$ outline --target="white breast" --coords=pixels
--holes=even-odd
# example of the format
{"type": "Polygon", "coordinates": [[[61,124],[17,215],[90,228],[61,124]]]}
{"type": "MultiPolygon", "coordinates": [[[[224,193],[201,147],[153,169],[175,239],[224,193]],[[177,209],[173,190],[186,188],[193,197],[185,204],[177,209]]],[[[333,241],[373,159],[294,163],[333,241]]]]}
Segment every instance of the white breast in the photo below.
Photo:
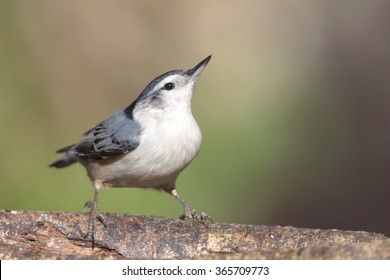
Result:
{"type": "Polygon", "coordinates": [[[174,184],[177,176],[194,158],[197,154],[201,146],[202,141],[201,132],[192,114],[189,106],[184,106],[170,110],[137,113],[133,116],[143,127],[139,145],[135,150],[130,152],[119,159],[109,160],[109,163],[102,165],[97,162],[91,162],[86,165],[89,175],[93,181],[99,181],[104,185],[108,187],[112,186],[125,187],[165,187],[170,184],[174,184]]]}

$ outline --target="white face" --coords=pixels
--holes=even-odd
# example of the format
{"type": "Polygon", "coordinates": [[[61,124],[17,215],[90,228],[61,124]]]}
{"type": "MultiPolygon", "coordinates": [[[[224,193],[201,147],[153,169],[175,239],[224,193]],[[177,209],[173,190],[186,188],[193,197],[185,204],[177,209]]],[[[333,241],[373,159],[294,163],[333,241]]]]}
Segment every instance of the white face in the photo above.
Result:
{"type": "Polygon", "coordinates": [[[192,97],[193,89],[195,81],[186,75],[175,74],[165,78],[156,85],[153,90],[153,94],[151,95],[152,99],[158,99],[163,102],[181,102],[185,101],[190,102],[192,97]]]}
{"type": "MultiPolygon", "coordinates": [[[[193,121],[191,110],[191,100],[196,79],[181,73],[175,73],[164,78],[157,82],[152,89],[148,91],[147,96],[141,98],[134,109],[134,119],[140,123],[142,127],[153,127],[152,124],[156,122],[159,129],[164,129],[167,124],[170,128],[173,122],[179,121],[179,123],[186,122],[184,121],[190,119],[193,121]]],[[[190,126],[193,127],[192,123],[190,126]]]]}

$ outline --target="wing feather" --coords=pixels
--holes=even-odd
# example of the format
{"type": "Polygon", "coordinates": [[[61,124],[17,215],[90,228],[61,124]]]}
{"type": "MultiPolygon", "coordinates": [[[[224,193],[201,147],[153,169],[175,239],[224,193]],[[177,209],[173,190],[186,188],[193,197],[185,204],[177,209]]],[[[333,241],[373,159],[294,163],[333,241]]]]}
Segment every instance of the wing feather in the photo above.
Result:
{"type": "Polygon", "coordinates": [[[73,147],[79,157],[89,157],[95,159],[104,159],[124,154],[134,150],[139,144],[139,140],[141,133],[141,126],[135,120],[131,119],[122,111],[121,111],[85,133],[85,138],[73,147]]]}

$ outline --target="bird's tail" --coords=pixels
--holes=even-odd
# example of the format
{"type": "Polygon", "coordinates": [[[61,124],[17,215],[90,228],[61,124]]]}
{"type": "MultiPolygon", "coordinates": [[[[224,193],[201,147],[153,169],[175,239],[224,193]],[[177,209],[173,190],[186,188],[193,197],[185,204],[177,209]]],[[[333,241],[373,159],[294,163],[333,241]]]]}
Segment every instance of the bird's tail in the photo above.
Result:
{"type": "Polygon", "coordinates": [[[77,162],[77,158],[76,151],[73,149],[74,145],[70,145],[70,146],[65,147],[55,152],[60,153],[66,153],[63,157],[58,159],[50,164],[49,167],[62,168],[70,165],[76,162],[77,162]]]}

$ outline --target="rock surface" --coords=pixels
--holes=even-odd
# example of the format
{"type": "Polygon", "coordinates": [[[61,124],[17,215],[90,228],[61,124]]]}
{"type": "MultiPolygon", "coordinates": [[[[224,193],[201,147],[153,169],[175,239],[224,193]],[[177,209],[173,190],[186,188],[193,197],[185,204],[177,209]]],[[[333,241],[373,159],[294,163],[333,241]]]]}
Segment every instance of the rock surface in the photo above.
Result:
{"type": "Polygon", "coordinates": [[[324,230],[276,226],[267,226],[232,224],[214,224],[208,227],[200,223],[177,220],[167,218],[104,213],[107,229],[99,222],[95,238],[96,245],[92,251],[91,240],[83,237],[87,231],[88,220],[89,216],[85,213],[52,212],[0,210],[0,259],[390,259],[390,239],[381,234],[358,231],[324,230]]]}

